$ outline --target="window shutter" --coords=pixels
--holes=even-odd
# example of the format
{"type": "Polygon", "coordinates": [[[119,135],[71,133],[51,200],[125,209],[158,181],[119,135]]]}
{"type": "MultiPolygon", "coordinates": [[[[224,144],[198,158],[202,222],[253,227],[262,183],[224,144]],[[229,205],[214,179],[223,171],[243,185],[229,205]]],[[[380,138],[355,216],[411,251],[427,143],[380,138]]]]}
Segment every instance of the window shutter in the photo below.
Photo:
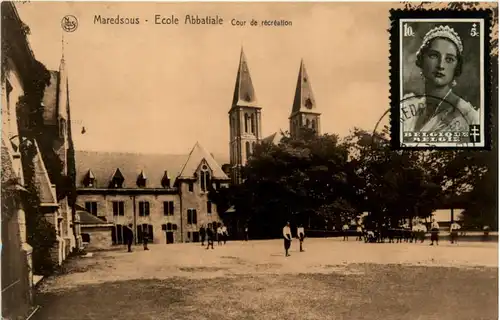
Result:
{"type": "Polygon", "coordinates": [[[170,215],[174,215],[174,201],[170,201],[169,204],[170,211],[170,215]]]}
{"type": "Polygon", "coordinates": [[[137,228],[137,236],[138,242],[142,242],[142,225],[138,225],[137,228]]]}
{"type": "Polygon", "coordinates": [[[148,216],[149,216],[150,212],[149,202],[145,202],[145,209],[146,207],[145,211],[145,215],[148,216]]]}
{"type": "Polygon", "coordinates": [[[116,227],[113,227],[112,230],[111,234],[112,238],[112,242],[113,244],[117,244],[116,229],[116,227]]]}
{"type": "Polygon", "coordinates": [[[151,241],[152,243],[153,237],[153,227],[152,225],[148,225],[148,230],[149,238],[151,241]]]}
{"type": "Polygon", "coordinates": [[[117,243],[121,244],[122,242],[123,244],[123,234],[122,225],[117,225],[117,243]]]}
{"type": "Polygon", "coordinates": [[[196,209],[193,209],[193,224],[197,224],[197,213],[196,209]]]}

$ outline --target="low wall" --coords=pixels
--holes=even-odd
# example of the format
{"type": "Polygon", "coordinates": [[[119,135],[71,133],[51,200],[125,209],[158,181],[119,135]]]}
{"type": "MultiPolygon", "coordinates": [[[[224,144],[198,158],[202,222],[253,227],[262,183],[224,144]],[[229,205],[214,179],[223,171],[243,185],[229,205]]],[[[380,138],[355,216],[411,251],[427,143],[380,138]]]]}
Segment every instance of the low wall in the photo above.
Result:
{"type": "Polygon", "coordinates": [[[113,227],[88,227],[82,226],[81,229],[82,239],[84,236],[82,235],[86,234],[89,236],[88,243],[85,244],[85,248],[90,251],[95,250],[108,249],[112,247],[111,228],[113,227]]]}

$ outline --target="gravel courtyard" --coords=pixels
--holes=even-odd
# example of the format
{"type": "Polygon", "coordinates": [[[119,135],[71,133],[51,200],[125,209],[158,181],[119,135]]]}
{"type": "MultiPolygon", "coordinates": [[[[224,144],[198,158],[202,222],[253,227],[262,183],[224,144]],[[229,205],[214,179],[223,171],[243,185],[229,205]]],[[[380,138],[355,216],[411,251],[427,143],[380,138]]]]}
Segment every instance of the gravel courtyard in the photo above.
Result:
{"type": "Polygon", "coordinates": [[[351,239],[347,242],[336,239],[306,239],[305,246],[306,252],[298,252],[298,241],[294,240],[290,257],[284,257],[282,240],[234,242],[208,250],[195,243],[150,246],[150,251],[142,251],[142,247],[136,247],[134,252],[128,254],[123,246],[111,251],[93,253],[92,257],[74,258],[66,264],[64,273],[44,280],[37,298],[40,308],[33,319],[214,319],[447,319],[498,319],[498,243],[463,242],[456,246],[446,243],[431,247],[427,244],[367,244],[351,239]]]}

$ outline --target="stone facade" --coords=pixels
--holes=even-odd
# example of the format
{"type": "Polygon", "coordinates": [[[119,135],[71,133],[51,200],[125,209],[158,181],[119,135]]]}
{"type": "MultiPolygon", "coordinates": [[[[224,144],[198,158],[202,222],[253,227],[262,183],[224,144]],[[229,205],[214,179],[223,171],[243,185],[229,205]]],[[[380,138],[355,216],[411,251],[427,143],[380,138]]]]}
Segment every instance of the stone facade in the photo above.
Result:
{"type": "MultiPolygon", "coordinates": [[[[141,243],[143,229],[148,231],[149,242],[161,244],[198,241],[198,231],[202,225],[206,227],[210,223],[221,223],[216,205],[208,201],[208,193],[211,188],[218,188],[227,186],[229,179],[213,156],[197,143],[188,156],[155,155],[124,153],[105,153],[80,151],[76,153],[77,168],[78,206],[100,220],[113,226],[109,232],[109,236],[113,244],[123,243],[122,228],[131,224],[135,234],[135,243],[141,243]]],[[[82,234],[87,227],[85,223],[81,221],[82,234]]]]}
{"type": "MultiPolygon", "coordinates": [[[[26,36],[27,26],[21,21],[13,3],[2,2],[2,138],[6,139],[4,146],[13,159],[12,165],[19,184],[36,193],[40,203],[37,211],[45,214],[45,218],[53,225],[57,235],[57,242],[53,249],[52,258],[56,264],[61,264],[76,244],[76,236],[73,231],[72,211],[67,193],[62,189],[68,189],[66,179],[74,168],[69,156],[72,144],[70,129],[66,124],[70,122],[67,80],[64,59],[62,59],[59,71],[49,71],[34,56],[26,36]],[[44,91],[40,91],[37,85],[42,83],[46,86],[44,91]],[[27,179],[19,179],[22,174],[27,179]],[[39,116],[40,107],[43,115],[39,116]],[[49,102],[46,97],[52,97],[49,102]]],[[[2,161],[2,170],[5,169],[2,161]]]]}

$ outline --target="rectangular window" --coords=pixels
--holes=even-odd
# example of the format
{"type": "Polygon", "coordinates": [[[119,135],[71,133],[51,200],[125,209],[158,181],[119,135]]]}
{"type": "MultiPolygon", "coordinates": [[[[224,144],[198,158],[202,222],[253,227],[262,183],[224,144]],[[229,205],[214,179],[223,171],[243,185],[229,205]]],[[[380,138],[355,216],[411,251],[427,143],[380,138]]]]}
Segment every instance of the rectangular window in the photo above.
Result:
{"type": "Polygon", "coordinates": [[[97,202],[85,202],[85,207],[87,212],[91,213],[93,215],[97,216],[97,202]]]}
{"type": "Polygon", "coordinates": [[[187,216],[188,224],[197,224],[197,213],[196,209],[188,209],[187,212],[187,216]]]}
{"type": "Polygon", "coordinates": [[[113,216],[124,216],[124,202],[122,201],[113,201],[113,216]]]}
{"type": "Polygon", "coordinates": [[[193,192],[194,190],[194,186],[193,182],[189,182],[188,187],[189,192],[193,192]]]}
{"type": "Polygon", "coordinates": [[[139,204],[139,216],[149,216],[150,214],[150,209],[149,202],[145,201],[140,201],[139,204]]]}
{"type": "Polygon", "coordinates": [[[207,201],[207,214],[211,214],[212,212],[212,205],[211,201],[207,201]]]}
{"type": "Polygon", "coordinates": [[[173,216],[174,214],[174,201],[164,201],[163,203],[164,211],[164,215],[167,216],[173,216]]]}

